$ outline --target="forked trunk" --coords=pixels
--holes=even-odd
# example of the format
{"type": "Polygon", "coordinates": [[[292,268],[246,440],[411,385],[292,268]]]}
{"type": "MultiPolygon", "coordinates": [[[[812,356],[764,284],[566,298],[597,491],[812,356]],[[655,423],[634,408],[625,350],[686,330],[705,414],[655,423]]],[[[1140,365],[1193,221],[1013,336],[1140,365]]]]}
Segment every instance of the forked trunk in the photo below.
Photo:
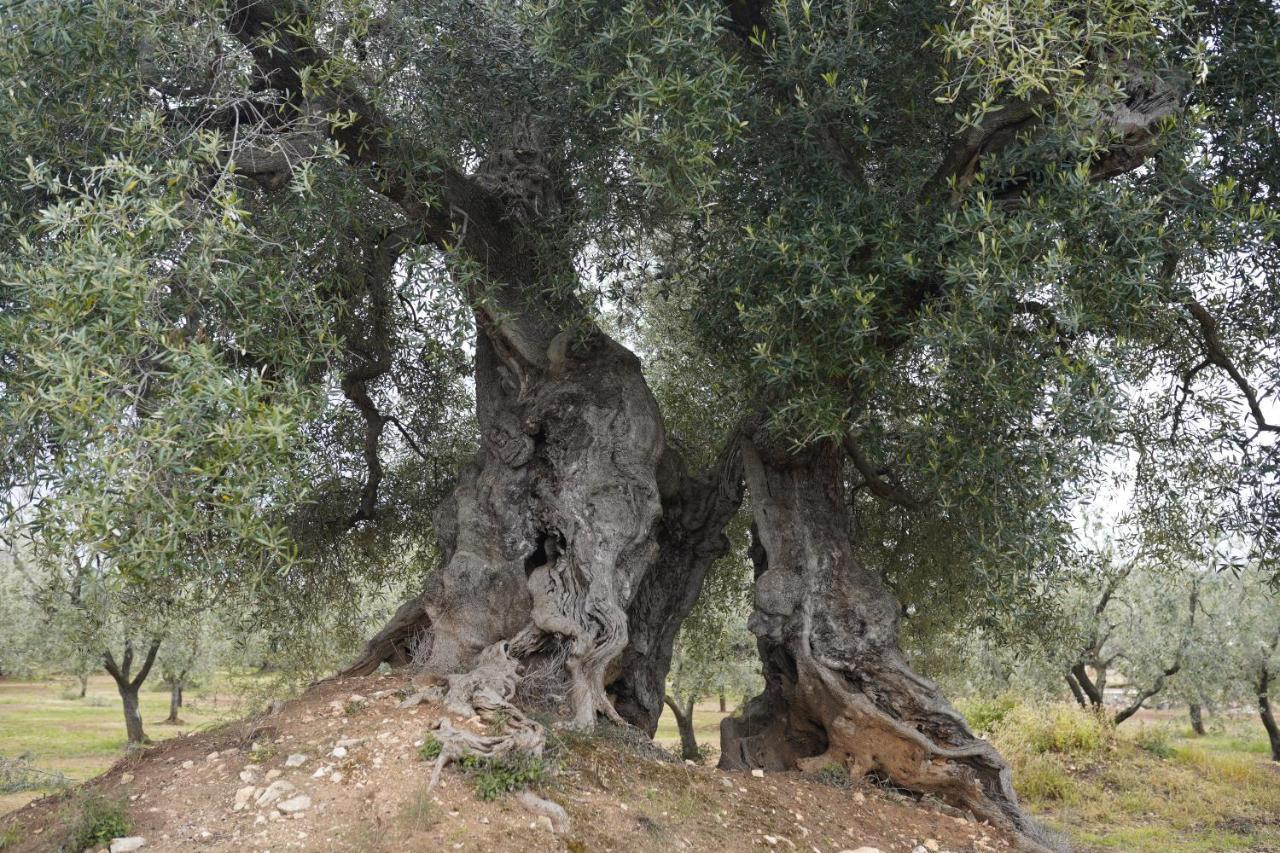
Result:
{"type": "Polygon", "coordinates": [[[665,701],[670,710],[676,722],[681,744],[681,759],[696,761],[701,760],[701,752],[697,743],[693,725],[693,711],[694,703],[691,699],[683,709],[672,696],[666,696],[665,701]]]}
{"type": "Polygon", "coordinates": [[[140,744],[149,742],[144,732],[139,706],[139,692],[154,664],[161,643],[158,639],[151,642],[142,665],[134,676],[130,678],[134,659],[134,652],[132,642],[126,640],[124,654],[118,665],[110,649],[103,653],[103,665],[115,681],[122,703],[128,741],[132,744],[140,744]]]}
{"type": "Polygon", "coordinates": [[[845,767],[853,778],[871,777],[922,794],[932,794],[995,824],[1018,831],[1034,847],[1037,830],[1018,806],[1008,766],[991,745],[975,736],[933,683],[910,670],[898,646],[899,603],[877,574],[853,560],[842,478],[842,457],[839,447],[825,442],[794,455],[778,444],[757,438],[744,442],[743,463],[755,517],[755,609],[748,624],[757,637],[767,683],[762,694],[750,700],[740,717],[725,718],[721,725],[722,769],[816,770],[833,763],[845,767]]]}

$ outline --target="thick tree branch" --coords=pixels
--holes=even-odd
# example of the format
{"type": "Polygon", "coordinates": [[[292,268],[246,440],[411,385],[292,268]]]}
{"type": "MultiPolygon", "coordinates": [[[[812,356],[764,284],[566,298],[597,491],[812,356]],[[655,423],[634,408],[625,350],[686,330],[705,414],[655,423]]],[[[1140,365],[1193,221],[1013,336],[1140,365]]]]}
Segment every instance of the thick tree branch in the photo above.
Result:
{"type": "Polygon", "coordinates": [[[897,485],[884,478],[884,469],[878,468],[870,463],[850,435],[845,435],[843,442],[844,448],[856,468],[864,479],[864,484],[873,495],[909,510],[917,509],[920,505],[919,501],[897,485]]]}
{"type": "Polygon", "coordinates": [[[289,0],[230,0],[225,21],[226,29],[246,47],[267,84],[283,93],[285,102],[297,117],[306,121],[319,120],[326,136],[339,145],[352,164],[363,168],[366,182],[375,190],[400,206],[428,239],[443,246],[454,236],[455,224],[465,223],[468,234],[486,242],[506,243],[506,227],[501,221],[499,205],[476,183],[453,165],[423,148],[410,157],[392,147],[406,142],[393,134],[393,124],[355,86],[340,79],[327,84],[315,82],[326,75],[311,75],[311,71],[328,65],[331,57],[306,34],[307,12],[303,4],[289,0]],[[310,76],[312,91],[319,85],[320,92],[304,96],[303,76],[310,76]]]}
{"type": "Polygon", "coordinates": [[[1265,417],[1256,391],[1228,354],[1219,334],[1217,321],[1203,304],[1193,298],[1187,300],[1186,307],[1198,325],[1205,348],[1207,360],[1225,372],[1237,386],[1245,398],[1258,430],[1269,432],[1280,432],[1280,425],[1269,423],[1265,417]]]}
{"type": "Polygon", "coordinates": [[[151,643],[144,661],[143,665],[130,685],[136,690],[144,683],[156,659],[158,651],[161,645],[161,639],[153,639],[151,643]]]}

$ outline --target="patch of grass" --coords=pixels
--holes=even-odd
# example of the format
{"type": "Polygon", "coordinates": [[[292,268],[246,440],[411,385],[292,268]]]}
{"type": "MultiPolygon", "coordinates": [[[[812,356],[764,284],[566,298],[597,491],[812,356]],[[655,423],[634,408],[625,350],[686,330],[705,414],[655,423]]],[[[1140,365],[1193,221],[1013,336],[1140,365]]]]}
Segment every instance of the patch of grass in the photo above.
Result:
{"type": "Polygon", "coordinates": [[[23,834],[21,828],[16,825],[11,825],[0,832],[0,852],[15,846],[23,840],[23,834]]]}
{"type": "MultiPolygon", "coordinates": [[[[73,782],[84,781],[102,772],[123,755],[127,742],[119,696],[113,681],[105,674],[90,678],[86,700],[60,698],[67,682],[52,679],[39,681],[0,680],[0,756],[26,755],[34,766],[52,773],[59,773],[73,782]]],[[[197,711],[193,705],[184,709],[185,726],[158,726],[168,713],[168,695],[143,691],[140,697],[142,714],[150,736],[157,741],[185,733],[237,715],[237,702],[223,681],[209,680],[197,711]]],[[[26,792],[0,795],[0,814],[24,805],[40,793],[33,788],[26,792]]]]}
{"type": "Polygon", "coordinates": [[[1099,715],[1065,703],[1020,705],[1006,712],[993,733],[993,740],[1001,749],[1011,753],[1021,752],[1035,754],[1053,753],[1073,757],[1086,757],[1097,753],[1114,741],[1114,730],[1109,721],[1099,715]]]}
{"type": "Polygon", "coordinates": [[[424,738],[422,746],[418,750],[418,754],[421,759],[425,761],[433,761],[438,758],[442,750],[442,744],[434,734],[428,733],[424,738]]]}
{"type": "Polygon", "coordinates": [[[847,789],[852,787],[852,780],[846,766],[834,762],[825,765],[818,771],[817,777],[820,782],[841,789],[847,789]]]}
{"type": "Polygon", "coordinates": [[[973,730],[977,732],[991,732],[1012,711],[1019,705],[1018,699],[1009,693],[994,698],[978,697],[965,699],[956,703],[957,708],[964,716],[973,730]]]}
{"type": "Polygon", "coordinates": [[[106,846],[113,838],[127,836],[131,830],[127,815],[126,802],[122,799],[109,799],[97,794],[90,794],[81,797],[71,803],[65,824],[68,828],[64,848],[73,851],[106,846]]]}
{"type": "Polygon", "coordinates": [[[1161,759],[1168,759],[1174,756],[1175,752],[1168,730],[1161,726],[1142,726],[1134,739],[1134,743],[1141,749],[1161,759]]]}
{"type": "Polygon", "coordinates": [[[1253,740],[1266,741],[1252,719],[1223,719],[1224,735],[1199,738],[1181,734],[1180,727],[1147,721],[1145,726],[1122,727],[1118,735],[1107,723],[1075,708],[1048,712],[1042,707],[1018,707],[997,726],[993,738],[1013,767],[1013,782],[1025,806],[1048,825],[1064,832],[1081,848],[1156,853],[1172,850],[1210,853],[1280,849],[1280,774],[1252,747],[1253,740]]]}
{"type": "Polygon", "coordinates": [[[1075,781],[1056,757],[1047,755],[1032,755],[1017,763],[1016,774],[1017,790],[1027,800],[1041,802],[1073,802],[1079,797],[1079,789],[1075,781]]]}
{"type": "Polygon", "coordinates": [[[416,789],[402,807],[400,813],[401,821],[410,829],[416,831],[426,831],[434,827],[441,819],[439,808],[436,804],[429,790],[424,785],[416,789]]]}
{"type": "Polygon", "coordinates": [[[481,800],[492,801],[509,792],[541,783],[551,775],[551,764],[545,757],[526,752],[515,752],[503,756],[487,757],[472,755],[464,755],[459,763],[463,770],[471,777],[475,792],[481,800]]]}

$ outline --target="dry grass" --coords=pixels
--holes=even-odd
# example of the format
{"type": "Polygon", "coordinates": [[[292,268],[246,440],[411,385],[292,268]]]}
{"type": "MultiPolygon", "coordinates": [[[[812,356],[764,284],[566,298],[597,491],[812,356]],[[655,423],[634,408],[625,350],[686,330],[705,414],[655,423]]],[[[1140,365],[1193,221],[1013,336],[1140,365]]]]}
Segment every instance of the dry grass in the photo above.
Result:
{"type": "Polygon", "coordinates": [[[1091,714],[1069,705],[1018,706],[993,728],[992,739],[1013,764],[1015,786],[1028,808],[1054,829],[1068,835],[1080,850],[1173,851],[1280,851],[1280,766],[1266,759],[1264,733],[1252,718],[1217,720],[1212,736],[1196,739],[1186,728],[1159,721],[1131,722],[1117,731],[1091,714]]]}

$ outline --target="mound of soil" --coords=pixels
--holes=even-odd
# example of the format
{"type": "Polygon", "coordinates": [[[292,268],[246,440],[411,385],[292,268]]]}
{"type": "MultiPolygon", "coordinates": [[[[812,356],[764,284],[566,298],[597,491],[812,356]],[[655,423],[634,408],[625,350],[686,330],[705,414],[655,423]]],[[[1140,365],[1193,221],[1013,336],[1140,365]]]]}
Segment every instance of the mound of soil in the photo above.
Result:
{"type": "MultiPolygon", "coordinates": [[[[850,785],[836,773],[819,777],[794,773],[730,773],[676,761],[660,749],[616,729],[590,735],[564,733],[551,737],[544,779],[534,787],[538,797],[563,807],[569,822],[510,793],[482,800],[474,771],[449,767],[434,790],[426,789],[433,765],[418,754],[432,721],[446,714],[437,706],[398,707],[405,681],[401,676],[379,675],[321,682],[299,698],[217,730],[175,738],[129,756],[80,788],[36,801],[0,820],[0,837],[12,840],[6,851],[57,851],[68,839],[79,803],[91,795],[121,803],[127,811],[130,835],[145,839],[142,851],[561,851],[726,851],[771,849],[835,853],[871,847],[884,853],[940,851],[987,853],[1017,848],[1000,830],[944,807],[871,786],[850,785]]],[[[453,721],[481,732],[485,725],[475,719],[453,721]]]]}

